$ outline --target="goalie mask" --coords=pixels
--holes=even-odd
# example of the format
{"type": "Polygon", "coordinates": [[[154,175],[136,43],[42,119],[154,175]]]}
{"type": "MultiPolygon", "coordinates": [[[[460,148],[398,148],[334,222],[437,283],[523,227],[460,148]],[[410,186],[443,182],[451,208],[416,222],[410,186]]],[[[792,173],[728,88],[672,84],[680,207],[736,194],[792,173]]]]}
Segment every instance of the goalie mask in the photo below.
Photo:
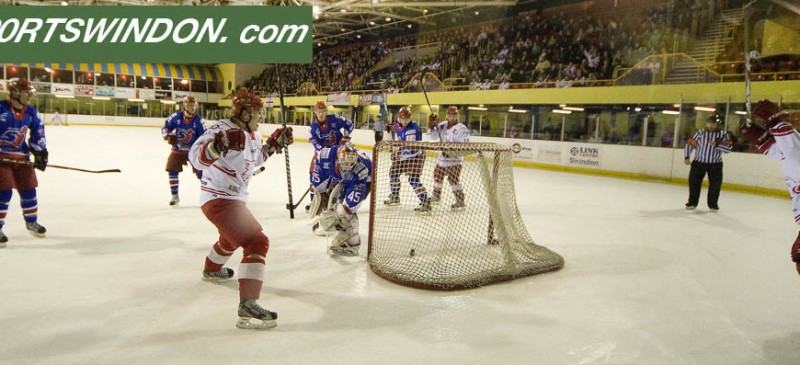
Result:
{"type": "Polygon", "coordinates": [[[196,111],[197,107],[197,102],[196,98],[192,96],[189,96],[184,99],[183,104],[183,108],[186,113],[190,115],[194,115],[196,111]]]}
{"type": "Polygon", "coordinates": [[[27,79],[23,78],[12,78],[8,80],[8,88],[10,99],[20,104],[24,107],[29,103],[30,99],[35,91],[34,87],[31,84],[27,79]]]}
{"type": "Polygon", "coordinates": [[[321,123],[325,123],[327,118],[327,105],[322,101],[317,101],[314,107],[314,114],[316,117],[317,121],[321,123]]]}
{"type": "Polygon", "coordinates": [[[399,110],[398,115],[398,119],[400,123],[404,126],[408,125],[408,124],[411,120],[411,113],[408,107],[403,107],[399,110]]]}
{"type": "Polygon", "coordinates": [[[459,122],[459,113],[457,107],[454,106],[450,106],[447,111],[446,115],[446,119],[450,125],[453,125],[459,122]]]}
{"type": "Polygon", "coordinates": [[[343,173],[347,173],[351,171],[357,162],[358,159],[356,147],[352,143],[347,143],[338,150],[337,155],[337,163],[339,170],[343,173]]]}

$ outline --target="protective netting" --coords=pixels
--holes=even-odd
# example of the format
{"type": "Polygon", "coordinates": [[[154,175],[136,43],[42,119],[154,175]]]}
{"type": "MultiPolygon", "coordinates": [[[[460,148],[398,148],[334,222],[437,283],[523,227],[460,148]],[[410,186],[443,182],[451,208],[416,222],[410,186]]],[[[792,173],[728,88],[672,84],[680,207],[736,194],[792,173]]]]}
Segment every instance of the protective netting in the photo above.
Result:
{"type": "Polygon", "coordinates": [[[371,201],[368,261],[372,270],[381,277],[399,284],[426,289],[445,290],[464,289],[560,269],[565,263],[560,255],[544,247],[535,244],[524,225],[517,206],[513,176],[511,149],[492,143],[380,142],[373,151],[374,168],[371,201]],[[429,212],[416,211],[421,207],[421,189],[414,189],[409,181],[416,171],[428,197],[434,194],[434,172],[440,150],[452,156],[464,155],[460,176],[465,206],[461,208],[451,208],[460,195],[455,193],[447,178],[443,180],[439,204],[432,204],[429,212]],[[392,158],[400,148],[425,151],[418,164],[400,163],[392,158]],[[390,174],[400,173],[399,203],[389,205],[391,189],[390,174]]]}

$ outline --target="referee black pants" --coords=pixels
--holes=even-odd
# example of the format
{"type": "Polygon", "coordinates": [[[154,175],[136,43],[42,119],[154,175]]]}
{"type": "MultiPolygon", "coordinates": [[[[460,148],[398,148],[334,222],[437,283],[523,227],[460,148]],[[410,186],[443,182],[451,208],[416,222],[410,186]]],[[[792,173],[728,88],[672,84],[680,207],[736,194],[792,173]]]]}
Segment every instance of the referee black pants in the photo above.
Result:
{"type": "Polygon", "coordinates": [[[689,197],[687,205],[694,206],[698,205],[703,180],[707,172],[709,181],[709,188],[707,196],[707,203],[710,208],[718,208],[718,203],[723,177],[723,163],[705,163],[692,161],[689,176],[689,197]]]}

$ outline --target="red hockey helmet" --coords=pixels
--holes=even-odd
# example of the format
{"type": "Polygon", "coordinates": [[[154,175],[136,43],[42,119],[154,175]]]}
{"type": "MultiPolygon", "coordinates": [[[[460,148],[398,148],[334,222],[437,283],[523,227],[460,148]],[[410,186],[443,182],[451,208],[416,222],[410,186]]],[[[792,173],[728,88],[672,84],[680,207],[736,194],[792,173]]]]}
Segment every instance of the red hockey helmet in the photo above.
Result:
{"type": "Polygon", "coordinates": [[[314,116],[315,114],[317,120],[321,123],[325,123],[326,122],[327,110],[327,106],[325,102],[323,101],[317,101],[314,106],[314,116]]]}
{"type": "Polygon", "coordinates": [[[25,78],[12,78],[8,80],[8,88],[10,99],[11,99],[21,104],[26,105],[31,97],[35,91],[35,89],[29,81],[25,78]],[[23,91],[27,91],[30,95],[22,101],[21,96],[23,91]]]}
{"type": "Polygon", "coordinates": [[[451,123],[453,123],[458,122],[459,116],[458,108],[454,106],[450,106],[447,110],[446,116],[446,120],[451,123]]]}
{"type": "Polygon", "coordinates": [[[262,101],[258,96],[251,92],[245,89],[241,89],[234,97],[232,101],[231,115],[237,117],[238,117],[244,109],[250,109],[252,113],[253,109],[260,111],[264,105],[262,101]]]}
{"type": "Polygon", "coordinates": [[[398,115],[398,119],[403,126],[407,125],[410,122],[411,118],[411,113],[409,108],[407,107],[402,107],[399,111],[397,115],[398,115]]]}
{"type": "Polygon", "coordinates": [[[194,114],[196,110],[197,106],[197,102],[196,98],[192,96],[189,96],[184,99],[183,104],[183,109],[191,114],[194,114]]]}

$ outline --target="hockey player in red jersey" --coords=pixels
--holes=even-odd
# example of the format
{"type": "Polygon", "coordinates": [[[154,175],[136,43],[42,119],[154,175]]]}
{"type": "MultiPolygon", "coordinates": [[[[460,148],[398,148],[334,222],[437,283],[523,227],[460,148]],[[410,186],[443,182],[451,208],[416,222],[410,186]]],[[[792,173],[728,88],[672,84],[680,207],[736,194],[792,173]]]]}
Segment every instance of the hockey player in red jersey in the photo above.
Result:
{"type": "MultiPolygon", "coordinates": [[[[744,118],[740,123],[740,133],[761,152],[771,159],[779,160],[782,165],[788,190],[790,195],[793,207],[794,220],[800,225],[800,135],[790,123],[789,115],[779,106],[765,99],[758,102],[752,113],[763,120],[764,126],[744,118]]],[[[800,273],[800,233],[791,247],[791,259],[795,264],[799,275],[800,273]]]]}
{"type": "MultiPolygon", "coordinates": [[[[193,96],[187,96],[183,102],[183,110],[179,112],[174,113],[167,118],[162,129],[162,137],[172,146],[171,151],[166,164],[166,170],[168,173],[171,196],[172,197],[168,205],[173,206],[178,204],[180,200],[178,195],[179,187],[179,173],[183,171],[183,167],[188,161],[188,153],[191,146],[205,131],[205,122],[200,116],[196,114],[197,102],[193,96]]],[[[198,179],[202,178],[202,174],[198,169],[193,169],[198,179]]]]}
{"type": "MultiPolygon", "coordinates": [[[[449,155],[444,152],[439,152],[437,163],[434,169],[434,187],[433,194],[430,199],[432,204],[437,204],[441,199],[441,193],[444,179],[446,176],[456,199],[455,203],[451,205],[451,209],[458,210],[465,208],[465,197],[463,189],[460,183],[460,177],[464,156],[459,156],[449,155]]],[[[427,138],[432,141],[439,141],[447,143],[469,143],[469,131],[465,125],[459,122],[459,116],[458,109],[454,106],[450,106],[447,111],[445,122],[439,122],[438,115],[432,113],[429,117],[427,138]]]]}
{"type": "Polygon", "coordinates": [[[48,152],[46,146],[44,124],[38,111],[28,104],[35,90],[28,80],[23,78],[13,78],[8,80],[8,87],[9,95],[8,100],[0,101],[0,248],[5,247],[8,239],[2,232],[6,215],[12,195],[12,189],[16,189],[19,194],[26,227],[31,234],[37,237],[44,237],[46,229],[37,222],[38,214],[37,186],[38,182],[34,168],[43,171],[47,168],[48,158],[48,152]],[[30,154],[34,156],[34,164],[30,165],[29,158],[30,154]]]}
{"type": "Polygon", "coordinates": [[[239,288],[240,300],[237,327],[245,329],[268,329],[276,326],[277,313],[264,309],[257,303],[263,282],[265,259],[269,245],[269,239],[262,231],[261,226],[246,206],[248,185],[256,167],[262,165],[274,152],[280,152],[282,147],[293,142],[291,128],[275,130],[263,146],[257,125],[263,118],[263,103],[259,97],[244,89],[233,97],[230,120],[221,120],[209,128],[192,146],[189,153],[190,161],[195,168],[203,171],[201,183],[201,203],[203,214],[218,228],[219,238],[206,258],[203,273],[204,280],[215,282],[226,281],[233,277],[235,271],[223,266],[239,246],[244,250],[239,269],[239,288]],[[256,323],[251,322],[251,318],[261,321],[256,323]]]}

